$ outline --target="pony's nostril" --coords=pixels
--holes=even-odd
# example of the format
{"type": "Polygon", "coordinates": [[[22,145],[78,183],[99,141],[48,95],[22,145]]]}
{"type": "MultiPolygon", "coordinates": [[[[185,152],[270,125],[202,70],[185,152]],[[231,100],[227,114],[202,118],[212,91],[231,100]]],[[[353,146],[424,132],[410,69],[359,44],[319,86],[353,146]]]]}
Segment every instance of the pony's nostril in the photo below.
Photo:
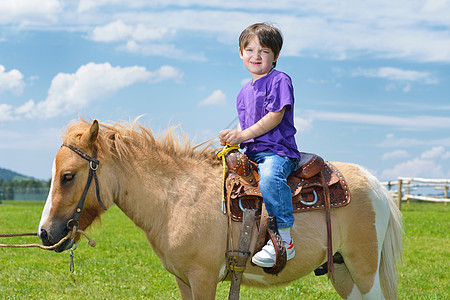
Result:
{"type": "Polygon", "coordinates": [[[46,230],[45,229],[41,229],[39,236],[40,237],[42,241],[47,241],[48,239],[48,234],[46,230]]]}

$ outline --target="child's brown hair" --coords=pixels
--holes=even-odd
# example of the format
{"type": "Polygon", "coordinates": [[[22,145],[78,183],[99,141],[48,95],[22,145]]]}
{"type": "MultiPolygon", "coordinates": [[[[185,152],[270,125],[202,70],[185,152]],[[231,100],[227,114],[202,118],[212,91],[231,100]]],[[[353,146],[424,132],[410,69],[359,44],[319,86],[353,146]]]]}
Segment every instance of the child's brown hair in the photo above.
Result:
{"type": "MultiPolygon", "coordinates": [[[[273,51],[275,58],[277,58],[281,50],[283,42],[283,37],[281,31],[275,27],[267,23],[256,23],[246,28],[241,34],[239,38],[239,45],[241,53],[249,43],[251,39],[255,36],[257,36],[261,45],[265,47],[269,48],[273,51]]],[[[274,69],[276,65],[276,60],[273,64],[274,69]]]]}

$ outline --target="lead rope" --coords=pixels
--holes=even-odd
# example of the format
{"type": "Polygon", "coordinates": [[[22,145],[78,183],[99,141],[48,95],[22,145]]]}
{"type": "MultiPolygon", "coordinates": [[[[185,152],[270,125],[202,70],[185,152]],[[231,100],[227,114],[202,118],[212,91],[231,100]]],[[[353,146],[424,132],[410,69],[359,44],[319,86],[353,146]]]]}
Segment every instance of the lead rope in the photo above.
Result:
{"type": "MultiPolygon", "coordinates": [[[[0,247],[11,248],[27,248],[36,247],[45,250],[53,250],[57,248],[68,239],[74,237],[76,233],[79,233],[85,236],[88,240],[88,244],[93,247],[95,247],[97,243],[93,240],[83,231],[74,227],[74,229],[68,232],[68,234],[60,240],[57,244],[50,246],[46,246],[38,244],[23,244],[19,245],[9,244],[0,244],[0,247]]],[[[37,233],[19,233],[17,234],[0,234],[0,238],[14,237],[27,236],[37,236],[37,233]]]]}
{"type": "MultiPolygon", "coordinates": [[[[62,238],[59,242],[54,245],[50,246],[46,246],[38,244],[23,244],[19,245],[11,244],[0,244],[0,247],[9,248],[29,248],[34,247],[39,248],[45,250],[53,250],[57,248],[63,244],[66,240],[74,238],[76,233],[79,233],[85,236],[88,240],[88,245],[95,247],[97,243],[93,240],[83,231],[74,226],[72,230],[68,232],[66,236],[62,238]]],[[[0,238],[12,237],[31,236],[37,236],[37,233],[19,233],[17,234],[0,234],[0,238]]],[[[74,251],[77,247],[76,242],[70,250],[70,272],[73,273],[75,269],[74,264],[74,251]]]]}

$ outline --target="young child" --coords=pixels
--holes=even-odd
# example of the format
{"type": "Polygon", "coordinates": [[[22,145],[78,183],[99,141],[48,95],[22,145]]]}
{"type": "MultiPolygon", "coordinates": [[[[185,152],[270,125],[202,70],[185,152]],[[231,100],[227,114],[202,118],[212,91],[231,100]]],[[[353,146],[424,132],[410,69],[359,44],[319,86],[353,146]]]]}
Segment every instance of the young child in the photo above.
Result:
{"type": "MultiPolygon", "coordinates": [[[[237,97],[237,109],[239,120],[238,130],[230,129],[222,130],[219,134],[221,145],[230,144],[240,144],[249,158],[258,164],[260,180],[260,190],[269,215],[276,217],[277,226],[286,248],[288,260],[295,256],[293,241],[290,234],[290,230],[294,222],[291,191],[287,183],[287,178],[296,168],[300,156],[294,136],[296,132],[293,115],[294,105],[293,87],[290,76],[274,69],[282,47],[283,39],[281,32],[276,28],[268,24],[262,23],[257,23],[246,28],[239,37],[239,54],[245,66],[252,76],[252,80],[242,88],[237,97]]],[[[261,250],[253,256],[252,261],[257,265],[263,267],[272,267],[275,262],[275,251],[271,240],[261,250]]]]}

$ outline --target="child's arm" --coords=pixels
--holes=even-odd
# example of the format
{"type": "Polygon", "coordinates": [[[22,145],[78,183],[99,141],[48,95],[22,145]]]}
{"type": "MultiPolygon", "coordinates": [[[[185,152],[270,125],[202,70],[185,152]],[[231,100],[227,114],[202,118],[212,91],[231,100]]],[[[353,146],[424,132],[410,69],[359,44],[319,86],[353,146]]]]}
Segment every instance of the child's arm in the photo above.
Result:
{"type": "Polygon", "coordinates": [[[267,114],[256,123],[250,127],[242,131],[240,129],[239,125],[238,130],[228,129],[223,130],[219,133],[219,137],[221,145],[223,146],[227,143],[232,145],[233,144],[239,144],[250,139],[255,138],[264,134],[276,127],[281,121],[284,115],[285,109],[284,107],[281,111],[277,112],[270,112],[267,114]]]}

